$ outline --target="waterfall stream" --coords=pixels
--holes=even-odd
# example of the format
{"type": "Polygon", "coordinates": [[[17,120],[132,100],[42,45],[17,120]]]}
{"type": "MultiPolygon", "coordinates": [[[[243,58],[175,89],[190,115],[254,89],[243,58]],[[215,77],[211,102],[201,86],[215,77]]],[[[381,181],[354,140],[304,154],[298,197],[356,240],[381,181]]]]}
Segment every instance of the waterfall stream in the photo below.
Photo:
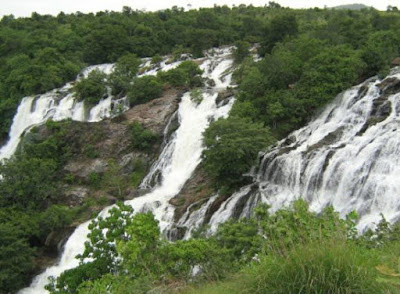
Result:
{"type": "MultiPolygon", "coordinates": [[[[252,172],[253,183],[240,189],[217,207],[213,206],[219,195],[211,195],[196,211],[191,205],[175,225],[187,228],[185,238],[189,237],[192,230],[204,224],[208,211],[212,206],[214,211],[209,219],[210,232],[215,232],[219,225],[231,218],[249,217],[259,202],[269,203],[273,212],[301,197],[308,201],[312,210],[318,212],[328,205],[332,205],[343,216],[355,209],[360,215],[358,226],[360,231],[379,222],[382,214],[390,222],[400,220],[400,74],[398,69],[383,80],[371,79],[342,93],[313,120],[306,126],[294,132],[274,146],[260,154],[259,162],[252,172]]],[[[166,232],[174,226],[174,207],[168,201],[178,194],[201,160],[202,147],[202,134],[212,120],[227,116],[233,103],[233,98],[226,104],[217,105],[216,100],[219,91],[224,90],[231,85],[232,63],[230,52],[231,48],[215,49],[201,63],[204,78],[214,80],[214,86],[203,89],[201,102],[192,101],[190,93],[184,93],[176,115],[180,126],[165,143],[161,154],[142,183],[142,187],[154,187],[149,193],[125,202],[133,207],[135,212],[153,211],[162,231],[166,232]]],[[[27,97],[22,100],[10,131],[10,140],[0,151],[0,159],[11,156],[19,143],[20,137],[26,130],[51,118],[57,120],[68,118],[83,121],[97,121],[110,116],[113,102],[112,97],[105,98],[87,114],[82,103],[77,103],[70,92],[71,84],[37,97],[27,97]]],[[[35,278],[30,287],[23,289],[19,293],[47,293],[44,289],[49,276],[57,276],[66,270],[77,266],[79,261],[74,257],[83,252],[88,232],[89,221],[77,227],[68,240],[59,262],[35,278]]],[[[84,75],[97,68],[107,72],[112,71],[112,64],[86,68],[84,75]]],[[[167,65],[164,61],[160,70],[174,68],[179,62],[167,65]]],[[[100,215],[105,217],[110,207],[103,209],[100,215]]],[[[157,69],[151,69],[146,74],[154,75],[157,69]]]]}
{"type": "MultiPolygon", "coordinates": [[[[251,215],[254,207],[260,202],[269,203],[272,212],[291,203],[298,198],[306,199],[312,210],[318,212],[328,205],[332,205],[343,216],[354,210],[359,213],[358,230],[362,231],[379,223],[382,214],[390,223],[400,220],[400,76],[399,69],[395,69],[384,81],[372,79],[340,94],[333,103],[326,107],[322,113],[306,126],[294,132],[260,157],[260,162],[253,175],[254,183],[239,190],[226,200],[212,216],[209,223],[211,232],[215,231],[219,224],[231,218],[247,217],[251,215]]],[[[186,217],[186,222],[192,224],[203,224],[197,213],[186,217]]]]}
{"type": "MultiPolygon", "coordinates": [[[[231,75],[232,61],[230,55],[231,48],[215,49],[213,55],[208,56],[201,66],[204,71],[203,77],[214,79],[216,85],[211,88],[204,88],[202,94],[203,98],[199,104],[192,100],[189,92],[183,95],[178,111],[179,127],[168,144],[166,144],[158,160],[153,166],[149,174],[153,174],[157,168],[161,176],[161,181],[152,191],[145,195],[125,202],[133,207],[135,212],[152,211],[159,222],[161,231],[165,231],[173,225],[174,208],[168,201],[177,194],[201,161],[202,145],[202,134],[212,120],[227,116],[233,103],[233,99],[223,106],[218,107],[216,103],[218,91],[225,88],[231,84],[231,75]]],[[[23,289],[18,293],[47,293],[44,287],[48,282],[48,276],[57,276],[66,270],[77,266],[79,261],[74,257],[84,251],[84,243],[87,239],[89,221],[77,227],[67,242],[59,262],[35,278],[30,287],[23,289]]],[[[107,207],[99,214],[104,216],[111,207],[107,207]]]]}

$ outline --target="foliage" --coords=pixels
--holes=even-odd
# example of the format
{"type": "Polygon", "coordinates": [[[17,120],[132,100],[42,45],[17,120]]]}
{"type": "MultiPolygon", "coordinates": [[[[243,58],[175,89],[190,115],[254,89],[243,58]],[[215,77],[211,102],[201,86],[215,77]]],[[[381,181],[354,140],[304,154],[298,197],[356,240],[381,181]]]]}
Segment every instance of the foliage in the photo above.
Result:
{"type": "Polygon", "coordinates": [[[78,101],[85,101],[89,106],[93,106],[97,104],[107,93],[107,89],[105,85],[105,81],[106,75],[98,70],[92,70],[87,77],[77,82],[74,88],[78,101]]]}
{"type": "Polygon", "coordinates": [[[26,156],[20,156],[16,159],[6,160],[0,166],[0,173],[3,177],[2,181],[0,181],[0,199],[2,206],[16,206],[22,208],[33,208],[45,206],[48,201],[55,197],[56,193],[56,185],[54,181],[55,177],[54,173],[57,171],[57,165],[55,161],[51,159],[45,159],[33,158],[26,156]]]}
{"type": "Polygon", "coordinates": [[[262,55],[266,53],[270,53],[272,49],[276,44],[278,42],[282,41],[285,37],[294,36],[298,34],[298,26],[295,15],[289,13],[286,14],[278,15],[271,20],[264,33],[264,37],[262,49],[261,54],[262,55]]]}
{"type": "Polygon", "coordinates": [[[237,118],[229,118],[227,119],[221,119],[213,123],[204,133],[204,143],[206,147],[202,155],[205,169],[214,180],[219,187],[225,185],[231,187],[243,183],[243,174],[249,171],[251,167],[255,162],[259,151],[273,143],[273,139],[268,129],[259,124],[252,123],[243,119],[237,118]]]}
{"type": "Polygon", "coordinates": [[[102,191],[107,191],[112,195],[120,199],[123,198],[124,192],[128,184],[125,178],[121,176],[120,172],[121,168],[115,160],[114,160],[109,159],[108,162],[107,167],[108,167],[106,171],[102,177],[101,186],[102,191]]]}
{"type": "Polygon", "coordinates": [[[51,232],[55,232],[64,228],[68,227],[72,222],[74,216],[72,210],[65,206],[59,205],[52,205],[41,214],[38,223],[40,229],[41,235],[45,237],[51,232]]]}
{"type": "Polygon", "coordinates": [[[143,127],[140,123],[136,122],[133,122],[129,127],[131,142],[132,147],[138,150],[145,151],[149,151],[152,146],[158,141],[158,137],[156,134],[149,130],[143,127]]]}
{"type": "Polygon", "coordinates": [[[151,76],[143,76],[145,77],[136,78],[133,83],[128,92],[128,96],[131,107],[135,105],[142,104],[147,102],[153,99],[160,97],[162,93],[162,84],[157,77],[151,76]]]}
{"type": "Polygon", "coordinates": [[[190,97],[191,99],[194,103],[199,104],[201,103],[203,99],[203,95],[202,91],[198,88],[193,89],[190,93],[190,97]]]}
{"type": "MultiPolygon", "coordinates": [[[[397,35],[400,21],[399,14],[392,8],[387,13],[371,9],[355,11],[319,9],[291,10],[272,2],[264,7],[258,7],[241,5],[231,8],[224,6],[186,11],[182,8],[175,7],[161,11],[145,13],[126,7],[120,12],[79,13],[69,14],[61,12],[58,16],[42,15],[34,12],[31,17],[17,18],[12,15],[5,15],[0,22],[0,70],[0,137],[6,138],[12,118],[20,100],[23,96],[39,94],[60,86],[73,79],[86,64],[97,64],[113,62],[126,55],[134,54],[140,57],[162,56],[169,53],[190,51],[195,57],[202,56],[204,50],[241,41],[261,44],[261,56],[272,52],[275,46],[290,39],[306,35],[317,40],[324,40],[330,45],[349,44],[352,48],[364,51],[364,61],[372,63],[364,76],[370,76],[380,72],[390,64],[391,53],[398,55],[398,47],[377,42],[380,37],[371,37],[375,34],[390,34],[397,35]]],[[[114,83],[114,95],[126,86],[124,79],[115,78],[114,83]]]]}
{"type": "Polygon", "coordinates": [[[90,232],[88,236],[89,240],[85,244],[85,252],[76,258],[80,258],[81,262],[78,267],[64,272],[56,279],[52,279],[50,284],[45,288],[53,293],[76,293],[77,289],[82,282],[97,279],[106,274],[115,272],[119,266],[117,258],[116,244],[116,240],[123,238],[125,226],[130,224],[131,220],[130,216],[133,211],[131,207],[122,204],[118,204],[118,208],[115,207],[110,209],[108,217],[104,219],[100,217],[92,221],[89,226],[90,232]],[[93,260],[84,262],[88,258],[93,260]]]}
{"type": "Polygon", "coordinates": [[[8,223],[1,223],[0,224],[0,291],[3,293],[8,293],[13,292],[21,288],[26,282],[28,276],[33,269],[33,257],[34,251],[29,245],[23,233],[16,227],[8,223]]]}
{"type": "Polygon", "coordinates": [[[342,293],[395,293],[393,292],[388,292],[388,287],[377,282],[378,274],[375,268],[377,263],[377,259],[374,253],[340,241],[331,240],[326,242],[309,243],[309,244],[295,247],[289,251],[287,256],[273,255],[268,255],[262,258],[259,264],[254,264],[250,267],[245,269],[239,280],[234,283],[237,288],[233,290],[233,293],[342,293]]]}
{"type": "Polygon", "coordinates": [[[143,159],[139,158],[133,161],[133,171],[130,177],[130,179],[132,186],[136,188],[139,186],[143,179],[146,175],[147,168],[146,163],[143,159]]]}
{"type": "Polygon", "coordinates": [[[158,76],[160,80],[174,87],[180,87],[188,89],[202,86],[203,83],[201,77],[202,72],[198,65],[193,61],[183,61],[177,68],[164,72],[158,72],[158,76]]]}
{"type": "Polygon", "coordinates": [[[239,63],[243,61],[243,59],[249,55],[250,44],[248,42],[244,41],[237,41],[235,44],[236,49],[235,47],[234,56],[235,62],[239,63]]]}
{"type": "MultiPolygon", "coordinates": [[[[176,292],[176,284],[208,285],[200,291],[191,289],[182,293],[398,293],[393,289],[397,286],[398,242],[388,241],[386,249],[372,249],[364,245],[364,237],[358,236],[355,227],[356,214],[352,213],[342,220],[332,207],[328,207],[319,215],[309,211],[307,203],[303,200],[296,200],[291,207],[279,210],[272,215],[268,210],[268,206],[261,206],[257,208],[255,216],[249,220],[232,221],[222,224],[214,236],[199,236],[195,239],[172,242],[167,242],[161,237],[157,222],[151,213],[139,213],[131,217],[132,210],[129,206],[120,205],[110,211],[110,216],[105,219],[100,218],[91,223],[89,238],[85,252],[80,258],[92,258],[86,263],[82,263],[75,269],[66,271],[47,288],[53,293],[143,293],[171,288],[172,294],[176,292]],[[212,281],[222,281],[222,283],[209,286],[212,281]]],[[[375,233],[387,237],[390,230],[386,222],[382,221],[375,233]]]]}
{"type": "MultiPolygon", "coordinates": [[[[71,81],[85,65],[117,61],[115,71],[107,80],[114,95],[128,95],[132,105],[146,102],[160,95],[163,87],[194,88],[202,85],[199,67],[192,62],[184,62],[175,70],[142,80],[136,76],[139,57],[153,57],[154,64],[160,61],[159,56],[174,52],[178,54],[189,51],[196,57],[202,56],[205,49],[226,44],[236,44],[238,49],[235,53],[241,62],[235,76],[239,89],[229,122],[209,132],[214,145],[206,151],[215,156],[215,165],[209,165],[209,174],[215,177],[217,185],[236,186],[242,181],[242,174],[249,171],[258,151],[271,143],[270,133],[279,138],[300,127],[317,111],[344,89],[373,75],[386,75],[393,57],[399,56],[399,35],[400,16],[392,6],[387,13],[372,9],[356,11],[317,9],[291,10],[271,1],[266,7],[240,6],[231,8],[224,6],[186,11],[177,7],[161,11],[145,13],[126,7],[120,12],[79,13],[53,16],[33,13],[31,17],[19,18],[4,16],[0,23],[0,137],[5,141],[14,114],[22,97],[42,93],[71,81]],[[260,141],[268,141],[253,148],[244,133],[249,124],[270,129],[260,141]],[[247,44],[259,43],[262,61],[253,62],[246,51],[247,44]],[[223,163],[238,165],[232,174],[223,168],[223,163]],[[231,134],[231,127],[238,130],[236,139],[231,134]],[[213,131],[221,136],[211,136],[213,131]]],[[[5,254],[0,258],[2,273],[7,272],[9,280],[2,279],[0,292],[14,291],[29,275],[31,264],[26,253],[33,254],[29,249],[43,243],[43,236],[68,224],[71,217],[66,207],[50,207],[55,203],[60,181],[65,175],[61,168],[77,147],[58,123],[48,122],[47,127],[48,139],[43,140],[34,136],[27,140],[12,159],[1,163],[0,172],[4,177],[0,184],[2,240],[11,240],[5,251],[17,248],[12,254],[19,260],[22,273],[5,254]]],[[[157,260],[145,261],[167,266],[152,275],[161,275],[166,280],[176,277],[187,279],[192,258],[213,271],[207,277],[221,277],[226,268],[237,269],[256,252],[276,252],[297,258],[293,244],[301,243],[305,251],[319,241],[316,225],[320,226],[324,240],[336,236],[342,240],[349,231],[340,229],[341,234],[331,232],[344,225],[337,221],[332,229],[325,222],[313,221],[316,216],[295,211],[296,218],[291,217],[293,211],[287,211],[277,219],[270,218],[228,224],[211,243],[204,242],[182,243],[176,248],[164,249],[170,245],[162,242],[156,246],[162,252],[174,252],[171,263],[166,253],[157,260]],[[270,242],[261,239],[255,232],[261,229],[270,236],[270,242]],[[307,219],[307,226],[293,226],[294,220],[307,219]],[[210,258],[206,250],[221,258],[210,258]],[[216,263],[212,265],[206,263],[206,257],[216,263]],[[215,244],[227,251],[221,254],[215,244]],[[214,268],[221,269],[216,275],[214,268]]],[[[157,285],[154,276],[145,276],[135,279],[122,275],[111,278],[107,266],[100,264],[89,264],[74,272],[75,287],[83,291],[105,293],[109,288],[124,294],[136,290],[145,292],[157,285]],[[88,280],[81,283],[83,274],[88,280]]],[[[395,285],[398,281],[398,249],[395,245],[398,229],[382,222],[377,230],[353,241],[364,250],[377,250],[381,261],[378,281],[395,285]]],[[[106,94],[104,76],[93,83],[84,78],[81,86],[82,98],[94,105],[106,94]]],[[[147,151],[156,138],[137,125],[133,129],[134,137],[143,137],[144,145],[133,139],[133,147],[147,151]]],[[[132,182],[137,184],[143,176],[145,170],[139,166],[132,176],[132,182]]],[[[119,194],[121,183],[111,176],[112,181],[108,183],[119,194]]],[[[84,152],[89,157],[97,157],[89,145],[84,152]]],[[[342,251],[350,254],[353,249],[345,247],[342,251]]],[[[329,248],[330,244],[321,242],[324,247],[329,248]]],[[[285,260],[278,255],[283,266],[285,260]]]]}
{"type": "Polygon", "coordinates": [[[141,62],[139,58],[134,54],[126,54],[118,59],[115,65],[114,70],[110,75],[108,79],[108,82],[111,88],[112,95],[117,95],[126,94],[131,84],[137,73],[141,62]]]}

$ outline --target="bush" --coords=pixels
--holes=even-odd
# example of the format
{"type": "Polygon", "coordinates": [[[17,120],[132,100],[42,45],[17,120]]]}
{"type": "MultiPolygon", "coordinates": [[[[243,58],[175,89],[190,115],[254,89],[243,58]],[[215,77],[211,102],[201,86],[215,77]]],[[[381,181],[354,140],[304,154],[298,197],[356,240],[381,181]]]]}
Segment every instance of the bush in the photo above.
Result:
{"type": "Polygon", "coordinates": [[[30,158],[29,156],[23,156],[4,161],[0,166],[0,174],[4,177],[0,182],[0,202],[2,206],[15,206],[22,209],[33,208],[33,209],[46,207],[50,201],[54,199],[57,192],[56,174],[57,168],[57,163],[51,159],[30,158]]]}
{"type": "Polygon", "coordinates": [[[259,151],[273,143],[274,141],[268,129],[259,124],[252,123],[243,119],[235,117],[236,118],[221,119],[211,124],[209,128],[204,133],[204,143],[206,147],[202,154],[204,166],[206,170],[213,179],[218,187],[224,186],[235,187],[243,183],[244,178],[243,174],[250,171],[251,166],[254,164],[259,151]]]}
{"type": "Polygon", "coordinates": [[[132,147],[141,151],[149,151],[158,140],[158,136],[149,130],[145,129],[140,123],[136,122],[133,122],[129,127],[130,134],[132,147]]]}
{"type": "Polygon", "coordinates": [[[162,93],[162,83],[156,77],[150,76],[145,76],[140,78],[135,79],[134,83],[128,92],[128,96],[131,107],[135,105],[142,104],[147,102],[153,99],[160,97],[162,93]]]}
{"type": "Polygon", "coordinates": [[[321,294],[330,293],[359,293],[368,294],[389,293],[384,285],[377,282],[378,273],[375,267],[377,264],[377,259],[373,252],[355,246],[351,244],[330,240],[320,243],[312,243],[292,249],[287,256],[272,255],[268,255],[264,257],[259,265],[255,265],[244,271],[244,275],[240,280],[240,286],[241,290],[247,293],[274,293],[279,294],[296,293],[317,293],[321,294]]]}
{"type": "Polygon", "coordinates": [[[14,226],[9,223],[0,223],[0,293],[13,293],[25,285],[34,266],[33,259],[34,250],[30,248],[29,244],[21,232],[14,226]]]}
{"type": "Polygon", "coordinates": [[[39,220],[39,226],[42,236],[44,237],[51,232],[54,231],[65,228],[71,224],[74,216],[72,210],[65,206],[59,205],[53,205],[41,214],[39,220]]]}
{"type": "Polygon", "coordinates": [[[202,86],[203,82],[202,81],[201,74],[202,72],[199,67],[195,62],[191,61],[183,61],[177,68],[170,70],[166,72],[158,72],[158,76],[163,82],[168,84],[174,87],[191,88],[198,87],[202,86]]]}
{"type": "Polygon", "coordinates": [[[234,56],[235,62],[239,63],[243,61],[250,53],[249,54],[250,45],[248,42],[244,41],[237,41],[235,44],[234,56]]]}
{"type": "Polygon", "coordinates": [[[88,77],[83,79],[76,83],[74,90],[76,94],[78,101],[85,101],[89,106],[93,106],[97,104],[107,93],[107,89],[105,85],[106,74],[98,70],[94,70],[89,73],[88,77]]]}
{"type": "Polygon", "coordinates": [[[130,86],[138,71],[141,61],[135,54],[126,54],[118,59],[115,65],[114,71],[110,75],[109,79],[109,83],[111,90],[112,95],[124,94],[129,90],[130,86]]]}

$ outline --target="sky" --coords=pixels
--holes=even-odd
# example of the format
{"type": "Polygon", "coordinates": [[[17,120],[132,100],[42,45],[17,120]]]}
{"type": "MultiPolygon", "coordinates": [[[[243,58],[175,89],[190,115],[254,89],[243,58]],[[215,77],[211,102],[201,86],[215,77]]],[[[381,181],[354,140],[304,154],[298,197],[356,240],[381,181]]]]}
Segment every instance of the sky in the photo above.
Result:
{"type": "MultiPolygon", "coordinates": [[[[215,4],[232,6],[242,4],[258,6],[264,6],[269,0],[183,0],[91,0],[0,0],[0,16],[12,14],[17,17],[30,16],[32,12],[36,12],[40,14],[49,14],[56,15],[60,12],[72,13],[78,11],[86,13],[108,10],[121,11],[123,6],[128,6],[138,10],[154,11],[171,7],[175,5],[186,9],[202,7],[211,7],[215,4]]],[[[359,3],[374,7],[381,10],[385,10],[388,5],[398,6],[398,0],[384,0],[380,1],[374,0],[304,0],[297,1],[283,0],[276,0],[274,1],[286,7],[298,8],[319,7],[323,8],[325,5],[329,7],[346,4],[359,3]]]]}

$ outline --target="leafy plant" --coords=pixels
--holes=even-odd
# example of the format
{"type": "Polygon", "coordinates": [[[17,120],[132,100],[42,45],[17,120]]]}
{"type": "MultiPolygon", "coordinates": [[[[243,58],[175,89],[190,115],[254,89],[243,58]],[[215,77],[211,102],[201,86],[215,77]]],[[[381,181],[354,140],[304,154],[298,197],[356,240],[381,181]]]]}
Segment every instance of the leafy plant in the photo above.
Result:
{"type": "Polygon", "coordinates": [[[202,156],[205,169],[214,180],[218,187],[225,186],[233,187],[242,184],[244,179],[243,174],[249,171],[251,167],[255,162],[259,151],[267,147],[274,142],[274,140],[268,129],[259,124],[252,123],[246,120],[237,118],[230,118],[226,119],[221,119],[211,124],[209,128],[204,133],[204,143],[206,147],[202,156]]]}
{"type": "Polygon", "coordinates": [[[130,134],[131,140],[131,144],[133,148],[143,151],[149,151],[158,140],[158,136],[151,131],[143,127],[140,123],[136,122],[133,122],[129,127],[130,134]]]}
{"type": "Polygon", "coordinates": [[[74,90],[76,94],[78,101],[85,101],[89,106],[93,106],[97,104],[107,93],[107,89],[105,83],[106,75],[98,70],[94,70],[89,73],[88,77],[81,80],[74,85],[74,90]]]}

